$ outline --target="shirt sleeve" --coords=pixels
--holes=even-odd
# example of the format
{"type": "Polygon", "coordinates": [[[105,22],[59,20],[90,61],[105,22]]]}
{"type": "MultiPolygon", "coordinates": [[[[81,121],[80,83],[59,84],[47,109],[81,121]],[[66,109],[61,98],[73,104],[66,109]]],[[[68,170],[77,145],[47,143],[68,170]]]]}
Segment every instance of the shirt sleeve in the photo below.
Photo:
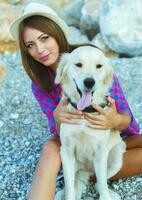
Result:
{"type": "Polygon", "coordinates": [[[38,87],[35,83],[32,83],[31,88],[32,86],[32,91],[35,97],[39,104],[42,111],[45,115],[47,118],[48,122],[48,126],[50,131],[53,136],[57,138],[58,136],[57,132],[56,125],[53,114],[54,109],[56,108],[57,104],[55,101],[52,101],[51,95],[46,92],[38,87]]]}
{"type": "Polygon", "coordinates": [[[126,112],[130,115],[131,119],[131,120],[130,124],[128,128],[122,131],[122,135],[138,135],[140,131],[140,130],[139,126],[134,117],[132,113],[129,105],[126,99],[123,91],[121,87],[117,77],[115,76],[117,75],[114,75],[113,80],[112,88],[110,90],[110,95],[115,101],[116,108],[118,112],[123,113],[121,112],[126,112]]]}

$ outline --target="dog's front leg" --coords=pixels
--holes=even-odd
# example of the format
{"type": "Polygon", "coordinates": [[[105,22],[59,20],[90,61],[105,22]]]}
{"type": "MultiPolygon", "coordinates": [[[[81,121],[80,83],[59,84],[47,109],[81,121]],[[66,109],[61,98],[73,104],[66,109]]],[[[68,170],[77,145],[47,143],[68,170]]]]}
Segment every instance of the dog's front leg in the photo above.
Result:
{"type": "Polygon", "coordinates": [[[67,146],[62,145],[61,148],[61,157],[62,161],[63,169],[65,184],[65,200],[75,200],[75,157],[73,155],[73,151],[70,151],[67,146]]]}
{"type": "Polygon", "coordinates": [[[83,191],[87,190],[86,189],[86,187],[89,181],[90,173],[86,171],[82,170],[81,170],[76,174],[75,181],[76,195],[76,200],[81,200],[81,198],[83,191]]]}
{"type": "Polygon", "coordinates": [[[107,167],[108,151],[106,147],[108,146],[106,144],[103,144],[99,145],[99,146],[95,155],[94,161],[93,162],[94,166],[97,179],[97,189],[99,193],[100,197],[100,200],[112,200],[112,199],[110,195],[107,183],[107,167]]]}

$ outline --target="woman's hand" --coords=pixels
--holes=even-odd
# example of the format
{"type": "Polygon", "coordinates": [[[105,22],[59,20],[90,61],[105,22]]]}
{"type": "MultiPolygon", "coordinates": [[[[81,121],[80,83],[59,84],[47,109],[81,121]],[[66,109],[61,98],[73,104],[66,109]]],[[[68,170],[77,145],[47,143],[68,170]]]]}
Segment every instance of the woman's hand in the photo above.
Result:
{"type": "Polygon", "coordinates": [[[113,99],[110,97],[108,97],[108,101],[110,105],[109,106],[107,109],[103,109],[102,107],[94,105],[92,105],[98,112],[100,114],[95,115],[90,113],[84,113],[84,118],[90,122],[88,126],[92,128],[99,129],[111,129],[115,128],[114,129],[118,127],[120,123],[121,119],[121,115],[117,112],[114,99],[113,99]]]}
{"type": "Polygon", "coordinates": [[[65,99],[61,100],[58,105],[54,111],[54,116],[56,123],[60,124],[61,123],[65,122],[66,123],[73,124],[77,124],[79,122],[82,117],[83,119],[82,112],[77,110],[73,111],[69,111],[67,108],[68,100],[66,97],[65,99]]]}

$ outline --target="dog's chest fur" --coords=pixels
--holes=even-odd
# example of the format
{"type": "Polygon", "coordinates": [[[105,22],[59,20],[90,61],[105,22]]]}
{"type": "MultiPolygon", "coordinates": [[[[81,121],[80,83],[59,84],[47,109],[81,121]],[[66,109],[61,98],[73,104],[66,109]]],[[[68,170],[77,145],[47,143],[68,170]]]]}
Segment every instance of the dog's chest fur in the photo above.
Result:
{"type": "Polygon", "coordinates": [[[102,144],[103,141],[106,141],[110,134],[110,131],[96,130],[90,128],[85,125],[85,122],[82,123],[78,125],[64,124],[61,125],[61,130],[60,134],[62,145],[65,146],[68,151],[72,151],[76,160],[80,162],[85,163],[86,161],[90,161],[93,160],[94,157],[97,152],[98,149],[100,144],[102,144]]]}

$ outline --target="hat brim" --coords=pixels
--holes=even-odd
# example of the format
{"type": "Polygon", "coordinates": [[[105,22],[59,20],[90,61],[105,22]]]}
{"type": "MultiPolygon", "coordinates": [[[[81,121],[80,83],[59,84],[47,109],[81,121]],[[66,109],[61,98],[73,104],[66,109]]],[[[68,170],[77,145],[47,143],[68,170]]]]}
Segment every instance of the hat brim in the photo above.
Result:
{"type": "Polygon", "coordinates": [[[22,21],[27,18],[31,16],[40,15],[38,16],[43,16],[49,19],[50,19],[58,25],[63,31],[66,37],[67,38],[68,38],[69,30],[68,26],[64,21],[64,20],[59,17],[51,15],[51,14],[44,12],[33,12],[35,13],[27,14],[25,15],[16,19],[10,26],[10,31],[13,38],[18,42],[19,42],[19,28],[22,21]]]}

